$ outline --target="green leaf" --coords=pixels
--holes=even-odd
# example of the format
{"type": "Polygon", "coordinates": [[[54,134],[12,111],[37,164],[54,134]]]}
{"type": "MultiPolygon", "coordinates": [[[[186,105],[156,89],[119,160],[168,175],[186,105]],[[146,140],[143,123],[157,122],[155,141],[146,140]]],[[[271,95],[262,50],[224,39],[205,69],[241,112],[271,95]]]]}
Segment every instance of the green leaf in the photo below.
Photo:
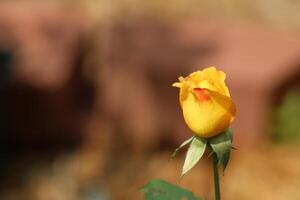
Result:
{"type": "Polygon", "coordinates": [[[190,138],[185,141],[177,148],[175,150],[171,156],[171,158],[173,158],[177,155],[178,151],[186,145],[191,143],[194,138],[194,136],[190,138]]]}
{"type": "Polygon", "coordinates": [[[206,147],[206,140],[196,137],[194,137],[191,143],[187,153],[186,156],[182,172],[182,176],[186,174],[200,159],[203,155],[205,151],[206,147]]]}
{"type": "Polygon", "coordinates": [[[231,129],[227,129],[225,132],[217,136],[210,139],[209,138],[209,143],[214,152],[217,154],[218,159],[221,163],[223,167],[223,172],[224,172],[226,168],[230,158],[230,155],[232,147],[232,131],[231,129]]]}
{"type": "Polygon", "coordinates": [[[156,179],[157,180],[153,180],[147,184],[142,188],[144,195],[145,200],[183,200],[181,199],[190,200],[201,200],[201,199],[195,196],[194,196],[192,192],[165,181],[164,180],[156,179]]]}

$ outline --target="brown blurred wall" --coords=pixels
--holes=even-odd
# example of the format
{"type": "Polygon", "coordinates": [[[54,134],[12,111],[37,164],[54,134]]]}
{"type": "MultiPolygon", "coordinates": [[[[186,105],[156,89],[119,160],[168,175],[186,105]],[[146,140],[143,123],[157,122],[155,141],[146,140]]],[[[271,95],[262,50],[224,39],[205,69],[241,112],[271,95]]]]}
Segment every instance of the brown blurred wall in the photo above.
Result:
{"type": "Polygon", "coordinates": [[[12,52],[15,59],[12,64],[11,77],[14,83],[20,85],[21,95],[12,97],[17,106],[12,105],[14,116],[16,121],[11,122],[16,129],[23,129],[16,132],[35,132],[35,136],[44,131],[45,126],[66,134],[66,129],[77,132],[80,122],[90,118],[78,111],[78,105],[72,102],[86,93],[78,92],[80,88],[84,91],[89,89],[80,87],[83,73],[88,68],[93,76],[97,95],[94,102],[98,102],[94,110],[115,129],[115,134],[122,134],[140,148],[153,148],[159,146],[161,141],[174,145],[191,135],[182,119],[178,102],[178,91],[170,86],[180,76],[203,67],[214,65],[226,72],[229,86],[233,97],[237,104],[238,113],[234,126],[237,143],[253,143],[267,134],[266,129],[271,102],[274,94],[274,90],[294,73],[299,73],[297,62],[300,46],[298,35],[264,28],[256,24],[235,23],[226,21],[195,17],[188,17],[176,22],[163,20],[142,14],[138,17],[129,19],[115,17],[108,23],[100,23],[92,29],[87,28],[93,18],[85,18],[85,13],[78,10],[67,9],[57,4],[33,4],[1,3],[0,25],[2,29],[0,37],[1,48],[12,52]],[[88,39],[93,48],[91,53],[96,61],[98,69],[82,64],[80,60],[84,42],[88,39]],[[23,124],[23,118],[30,120],[33,98],[42,95],[36,100],[46,107],[35,114],[37,118],[23,124]],[[34,130],[36,120],[41,120],[40,115],[47,116],[42,120],[50,124],[34,130]],[[24,93],[24,86],[38,92],[24,93]],[[54,124],[59,124],[57,130],[54,124]],[[83,68],[78,71],[77,66],[83,68]]]}

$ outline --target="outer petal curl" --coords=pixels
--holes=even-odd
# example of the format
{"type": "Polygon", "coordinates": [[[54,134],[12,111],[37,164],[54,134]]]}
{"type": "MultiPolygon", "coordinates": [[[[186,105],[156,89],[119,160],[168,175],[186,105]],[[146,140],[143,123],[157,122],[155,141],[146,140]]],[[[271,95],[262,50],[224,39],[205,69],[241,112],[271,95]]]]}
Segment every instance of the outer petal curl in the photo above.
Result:
{"type": "Polygon", "coordinates": [[[226,96],[214,91],[206,89],[200,88],[194,88],[194,90],[190,92],[186,93],[186,91],[181,91],[180,94],[186,96],[180,98],[182,99],[181,104],[185,121],[191,130],[197,135],[204,138],[212,137],[219,134],[227,129],[230,125],[234,118],[236,114],[236,108],[234,103],[230,97],[226,96]]]}

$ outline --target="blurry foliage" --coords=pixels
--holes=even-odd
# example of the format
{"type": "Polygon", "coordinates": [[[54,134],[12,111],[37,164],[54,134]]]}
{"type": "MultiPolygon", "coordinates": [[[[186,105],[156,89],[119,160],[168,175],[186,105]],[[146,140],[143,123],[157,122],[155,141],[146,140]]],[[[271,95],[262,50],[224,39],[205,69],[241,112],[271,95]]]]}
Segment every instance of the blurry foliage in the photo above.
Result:
{"type": "Polygon", "coordinates": [[[281,105],[275,110],[274,123],[272,129],[273,127],[273,132],[276,140],[282,142],[292,142],[299,141],[300,137],[300,92],[296,90],[291,90],[287,92],[287,93],[284,97],[281,105]]]}
{"type": "Polygon", "coordinates": [[[163,180],[157,179],[158,180],[153,180],[143,187],[142,190],[144,194],[145,200],[180,200],[184,199],[189,200],[202,200],[199,198],[194,196],[192,192],[189,191],[172,184],[169,183],[163,180]]]}

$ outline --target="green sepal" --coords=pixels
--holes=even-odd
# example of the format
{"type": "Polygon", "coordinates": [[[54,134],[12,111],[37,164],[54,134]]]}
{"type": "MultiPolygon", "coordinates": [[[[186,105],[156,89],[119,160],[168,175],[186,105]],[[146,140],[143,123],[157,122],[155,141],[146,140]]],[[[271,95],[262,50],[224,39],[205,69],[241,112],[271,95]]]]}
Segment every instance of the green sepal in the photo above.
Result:
{"type": "Polygon", "coordinates": [[[198,137],[194,137],[192,140],[192,141],[186,155],[185,161],[183,167],[181,176],[185,175],[200,159],[203,155],[205,151],[207,142],[207,140],[202,139],[198,137]]]}
{"type": "Polygon", "coordinates": [[[180,200],[184,199],[189,200],[203,200],[193,195],[191,191],[184,189],[173,184],[172,184],[160,179],[155,179],[146,184],[141,190],[144,194],[144,196],[145,200],[180,200]]]}
{"type": "Polygon", "coordinates": [[[226,168],[230,158],[231,149],[233,148],[232,143],[232,131],[229,127],[225,132],[215,137],[209,139],[209,144],[214,153],[216,153],[219,161],[220,161],[223,167],[223,172],[224,172],[226,168]]]}
{"type": "Polygon", "coordinates": [[[183,142],[179,147],[175,149],[171,156],[171,159],[175,157],[180,149],[184,147],[186,145],[191,143],[195,136],[192,136],[192,137],[183,142]]]}

